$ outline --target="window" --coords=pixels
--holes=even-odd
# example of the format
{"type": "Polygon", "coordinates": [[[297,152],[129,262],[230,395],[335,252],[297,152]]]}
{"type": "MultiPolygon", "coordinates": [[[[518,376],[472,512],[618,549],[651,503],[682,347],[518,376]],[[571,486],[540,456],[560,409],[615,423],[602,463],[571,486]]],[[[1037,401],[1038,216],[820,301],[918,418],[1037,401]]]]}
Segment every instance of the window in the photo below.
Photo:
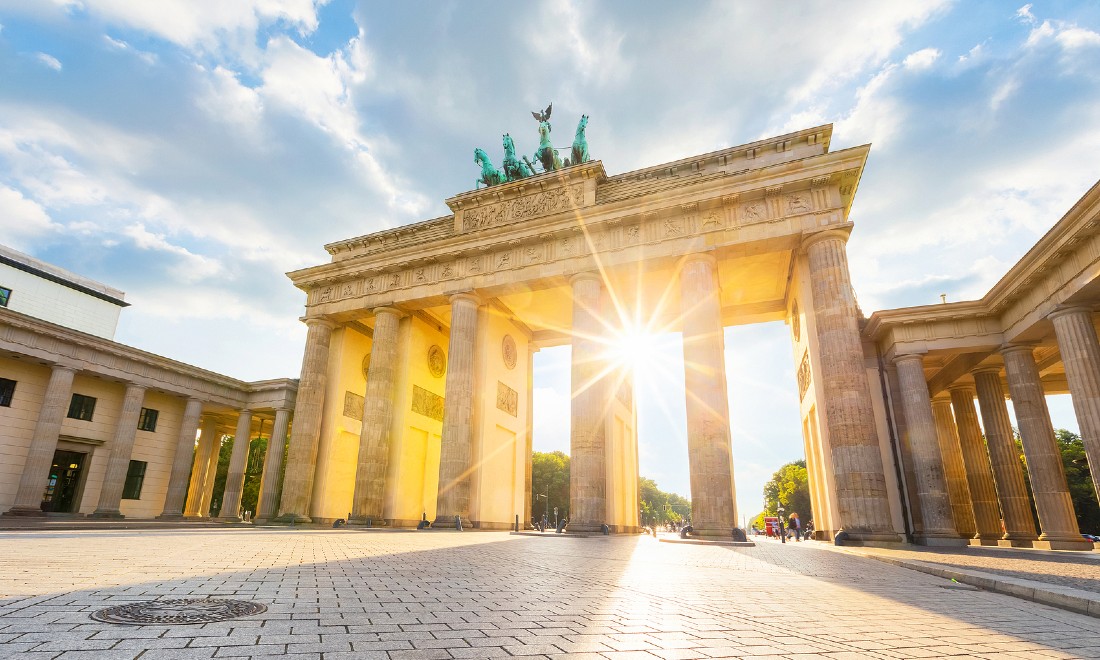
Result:
{"type": "Polygon", "coordinates": [[[7,307],[9,302],[12,291],[10,288],[0,287],[0,307],[7,307]]]}
{"type": "Polygon", "coordinates": [[[16,385],[16,381],[2,378],[0,378],[0,406],[6,407],[10,407],[16,385]]]}
{"type": "Polygon", "coordinates": [[[155,431],[159,413],[156,409],[142,408],[141,411],[138,423],[138,429],[151,432],[155,431]]]}
{"type": "Polygon", "coordinates": [[[96,398],[78,394],[73,394],[68,414],[69,419],[70,418],[86,421],[92,420],[96,403],[96,398]]]}
{"type": "Polygon", "coordinates": [[[122,495],[122,499],[130,499],[135,500],[140,499],[147,463],[148,462],[131,460],[129,464],[122,495]]]}

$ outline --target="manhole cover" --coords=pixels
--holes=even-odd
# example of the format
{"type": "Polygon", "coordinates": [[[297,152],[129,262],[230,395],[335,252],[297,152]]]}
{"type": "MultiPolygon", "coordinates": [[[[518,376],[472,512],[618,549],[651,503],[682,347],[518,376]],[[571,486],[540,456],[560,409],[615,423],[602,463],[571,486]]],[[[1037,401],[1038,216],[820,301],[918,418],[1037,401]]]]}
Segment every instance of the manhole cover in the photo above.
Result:
{"type": "Polygon", "coordinates": [[[263,613],[267,610],[266,606],[257,602],[237,600],[200,598],[172,599],[138,602],[106,608],[92,613],[91,618],[101,622],[130,625],[180,625],[210,623],[263,613]]]}

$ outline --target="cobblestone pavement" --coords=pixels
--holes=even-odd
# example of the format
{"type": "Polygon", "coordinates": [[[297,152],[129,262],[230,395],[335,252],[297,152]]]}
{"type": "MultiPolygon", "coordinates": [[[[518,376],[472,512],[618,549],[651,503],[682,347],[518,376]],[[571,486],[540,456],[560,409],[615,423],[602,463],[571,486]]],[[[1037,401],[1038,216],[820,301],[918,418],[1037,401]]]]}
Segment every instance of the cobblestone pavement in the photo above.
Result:
{"type": "Polygon", "coordinates": [[[899,559],[910,559],[952,568],[976,570],[1002,576],[1035,581],[1100,593],[1100,552],[1039,551],[977,547],[973,546],[961,548],[922,548],[908,546],[903,550],[889,550],[869,549],[860,551],[880,553],[899,559]]]}
{"type": "Polygon", "coordinates": [[[0,656],[34,658],[195,658],[290,655],[296,659],[560,657],[626,659],[770,656],[852,658],[975,657],[989,658],[1100,657],[1100,620],[955,584],[943,579],[806,543],[738,548],[660,543],[649,537],[574,538],[510,536],[505,533],[262,529],[234,530],[23,532],[0,534],[0,656]],[[91,621],[89,613],[105,606],[135,601],[188,596],[236,597],[266,603],[266,613],[231,621],[194,626],[124,626],[91,621]]]}

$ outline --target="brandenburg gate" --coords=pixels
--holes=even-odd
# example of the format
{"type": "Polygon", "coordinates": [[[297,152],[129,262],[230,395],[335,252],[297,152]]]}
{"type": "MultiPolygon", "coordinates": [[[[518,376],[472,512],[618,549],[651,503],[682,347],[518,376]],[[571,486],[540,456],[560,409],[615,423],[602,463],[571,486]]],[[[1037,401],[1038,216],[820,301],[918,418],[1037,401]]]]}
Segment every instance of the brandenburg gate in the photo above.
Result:
{"type": "Polygon", "coordinates": [[[570,530],[628,532],[639,528],[637,424],[631,373],[608,356],[627,320],[643,318],[684,337],[687,420],[693,526],[700,536],[740,537],[735,497],[723,327],[783,319],[791,329],[817,528],[863,542],[900,540],[894,525],[897,486],[883,441],[882,395],[874,362],[866,360],[844,246],[853,225],[847,219],[870,146],[830,152],[831,124],[612,176],[574,144],[574,161],[511,181],[509,176],[446,200],[451,215],[328,244],[331,262],[288,274],[307,295],[305,321],[308,332],[280,506],[281,521],[327,521],[351,515],[350,522],[414,527],[424,518],[442,526],[506,529],[530,516],[533,356],[541,347],[572,345],[570,530]]]}

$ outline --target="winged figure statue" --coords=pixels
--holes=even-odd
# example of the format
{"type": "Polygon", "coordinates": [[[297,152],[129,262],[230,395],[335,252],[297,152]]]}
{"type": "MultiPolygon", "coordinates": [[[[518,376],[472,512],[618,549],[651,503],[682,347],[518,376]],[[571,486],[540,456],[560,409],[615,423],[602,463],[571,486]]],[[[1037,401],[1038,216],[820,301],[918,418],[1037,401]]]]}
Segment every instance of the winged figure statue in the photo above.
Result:
{"type": "Polygon", "coordinates": [[[548,106],[545,111],[540,113],[536,111],[532,112],[533,117],[540,122],[545,122],[549,120],[551,115],[552,107],[552,101],[548,106]]]}

